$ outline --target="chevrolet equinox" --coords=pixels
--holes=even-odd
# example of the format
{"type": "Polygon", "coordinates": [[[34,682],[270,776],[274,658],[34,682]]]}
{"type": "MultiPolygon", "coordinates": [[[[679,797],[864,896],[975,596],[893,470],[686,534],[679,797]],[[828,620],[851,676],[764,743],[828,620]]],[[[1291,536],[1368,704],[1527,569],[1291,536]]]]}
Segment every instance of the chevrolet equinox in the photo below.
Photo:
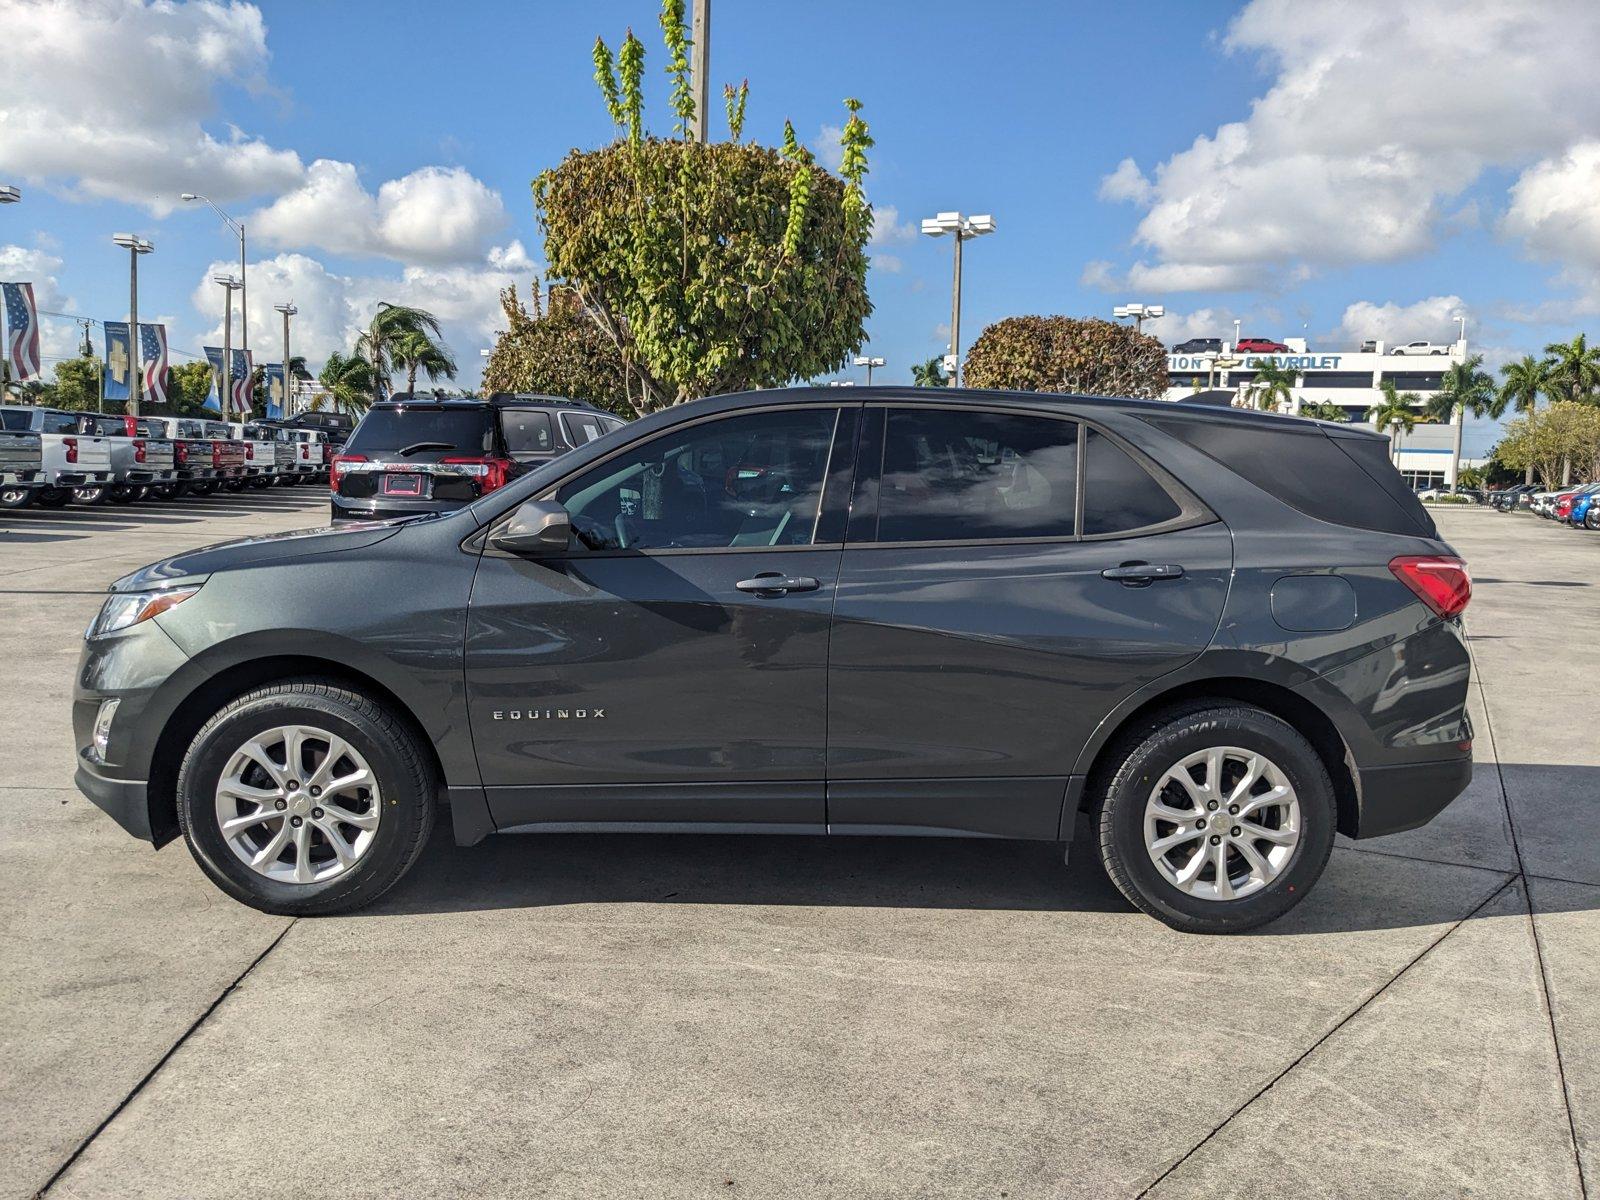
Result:
{"type": "Polygon", "coordinates": [[[1171,403],[1014,393],[880,388],[749,393],[679,405],[592,440],[453,512],[245,539],[180,554],[117,580],[85,637],[74,699],[78,786],[132,834],[160,846],[182,834],[202,870],[231,897],[274,914],[331,914],[372,902],[417,862],[442,802],[461,845],[501,832],[634,831],[933,835],[1069,841],[1083,812],[1113,883],[1137,907],[1181,930],[1235,932],[1275,919],[1304,897],[1324,869],[1336,832],[1366,839],[1427,823],[1470,779],[1469,659],[1461,627],[1470,576],[1391,464],[1385,438],[1332,423],[1171,403]]]}

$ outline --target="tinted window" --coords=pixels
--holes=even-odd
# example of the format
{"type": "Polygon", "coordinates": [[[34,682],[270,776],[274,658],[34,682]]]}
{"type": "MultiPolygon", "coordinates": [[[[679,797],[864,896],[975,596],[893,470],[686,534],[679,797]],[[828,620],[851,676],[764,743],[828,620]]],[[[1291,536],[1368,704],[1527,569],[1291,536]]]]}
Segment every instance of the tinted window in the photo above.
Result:
{"type": "Polygon", "coordinates": [[[29,413],[25,411],[11,410],[0,411],[0,428],[12,431],[28,431],[31,427],[29,413]]]}
{"type": "Polygon", "coordinates": [[[506,409],[501,412],[503,430],[508,451],[513,454],[524,453],[550,453],[554,451],[553,432],[549,413],[540,411],[506,409]]]}
{"type": "Polygon", "coordinates": [[[72,434],[77,432],[78,421],[75,416],[64,413],[42,412],[40,416],[40,428],[42,432],[52,434],[72,434]]]}
{"type": "Polygon", "coordinates": [[[597,415],[586,413],[561,413],[561,420],[568,442],[575,447],[580,447],[589,442],[597,439],[614,426],[603,426],[597,415]]]}
{"type": "Polygon", "coordinates": [[[1084,532],[1086,536],[1129,532],[1169,521],[1181,515],[1181,508],[1158,482],[1128,454],[1108,438],[1090,429],[1086,448],[1085,471],[1084,532]]]}
{"type": "Polygon", "coordinates": [[[452,409],[407,406],[402,408],[376,408],[369,410],[350,438],[346,452],[374,457],[429,443],[429,448],[415,450],[409,457],[425,461],[451,454],[482,456],[493,452],[493,429],[487,409],[471,407],[452,409]]]}
{"type": "Polygon", "coordinates": [[[617,456],[561,488],[556,497],[568,508],[578,542],[593,550],[804,545],[813,541],[836,414],[832,408],[768,412],[723,418],[661,436],[617,456]]]}
{"type": "Polygon", "coordinates": [[[1331,438],[1316,427],[1284,419],[1273,428],[1233,421],[1152,417],[1149,423],[1212,457],[1238,475],[1307,515],[1329,522],[1387,532],[1436,536],[1432,522],[1388,459],[1388,441],[1374,438],[1331,438]]]}
{"type": "Polygon", "coordinates": [[[1076,495],[1077,423],[1049,418],[949,410],[896,410],[888,414],[879,497],[878,541],[914,541],[1073,536],[1076,495]]]}

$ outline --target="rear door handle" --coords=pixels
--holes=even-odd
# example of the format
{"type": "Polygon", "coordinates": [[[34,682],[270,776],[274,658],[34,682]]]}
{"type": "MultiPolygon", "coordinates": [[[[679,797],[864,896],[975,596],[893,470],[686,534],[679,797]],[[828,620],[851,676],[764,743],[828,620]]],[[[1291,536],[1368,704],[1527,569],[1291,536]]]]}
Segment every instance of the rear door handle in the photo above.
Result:
{"type": "Polygon", "coordinates": [[[779,596],[792,592],[801,592],[817,590],[820,585],[816,578],[800,576],[784,576],[775,572],[759,574],[752,578],[739,581],[734,585],[740,591],[767,596],[779,596]]]}
{"type": "Polygon", "coordinates": [[[1183,578],[1185,569],[1179,564],[1155,564],[1130,562],[1102,571],[1102,577],[1121,582],[1124,586],[1135,587],[1147,586],[1158,580],[1183,578]]]}

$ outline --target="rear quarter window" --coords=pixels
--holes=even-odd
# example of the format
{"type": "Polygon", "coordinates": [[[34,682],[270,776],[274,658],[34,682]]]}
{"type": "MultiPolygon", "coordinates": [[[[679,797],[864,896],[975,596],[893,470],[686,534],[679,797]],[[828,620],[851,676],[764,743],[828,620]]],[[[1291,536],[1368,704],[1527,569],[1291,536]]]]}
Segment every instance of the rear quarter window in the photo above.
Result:
{"type": "Polygon", "coordinates": [[[1144,418],[1154,427],[1216,460],[1235,474],[1310,517],[1336,524],[1411,536],[1437,536],[1431,519],[1388,459],[1387,442],[1376,438],[1332,438],[1314,425],[1284,422],[1280,429],[1239,422],[1158,416],[1144,418]]]}
{"type": "Polygon", "coordinates": [[[533,410],[503,409],[501,413],[502,425],[507,451],[512,454],[547,454],[555,451],[554,437],[550,414],[546,412],[533,410]]]}

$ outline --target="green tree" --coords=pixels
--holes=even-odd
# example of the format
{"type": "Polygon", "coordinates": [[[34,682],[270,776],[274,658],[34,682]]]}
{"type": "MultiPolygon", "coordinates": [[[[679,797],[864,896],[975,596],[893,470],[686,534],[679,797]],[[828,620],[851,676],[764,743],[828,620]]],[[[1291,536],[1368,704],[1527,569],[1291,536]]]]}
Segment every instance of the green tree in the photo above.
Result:
{"type": "Polygon", "coordinates": [[[371,363],[357,352],[347,356],[335,350],[329,356],[317,379],[325,391],[313,397],[310,406],[313,410],[320,410],[330,398],[336,411],[358,414],[366,410],[375,392],[371,363]]]}
{"type": "Polygon", "coordinates": [[[949,386],[949,379],[945,372],[942,356],[936,356],[923,363],[912,365],[912,374],[913,384],[918,387],[940,388],[949,386]]]}
{"type": "Polygon", "coordinates": [[[1095,318],[1077,319],[1064,316],[1024,316],[1007,318],[985,328],[970,349],[962,374],[970,387],[1158,398],[1168,389],[1167,354],[1162,342],[1126,326],[1095,318]]]}
{"type": "Polygon", "coordinates": [[[1571,401],[1594,403],[1600,390],[1600,346],[1588,346],[1584,333],[1578,333],[1569,342],[1548,344],[1544,349],[1550,369],[1549,391],[1571,401]]]}
{"type": "Polygon", "coordinates": [[[381,302],[367,328],[357,339],[354,353],[366,360],[370,369],[370,394],[373,401],[381,399],[385,390],[391,387],[391,372],[399,365],[396,355],[397,348],[411,345],[410,338],[415,334],[430,339],[439,339],[441,332],[440,324],[432,314],[420,308],[381,302]]]}
{"type": "Polygon", "coordinates": [[[1574,463],[1588,475],[1600,470],[1600,407],[1579,402],[1558,399],[1545,408],[1523,414],[1507,424],[1501,440],[1494,449],[1493,456],[1508,466],[1536,474],[1543,487],[1553,488],[1566,480],[1574,463]]]}
{"type": "Polygon", "coordinates": [[[206,411],[204,406],[213,386],[212,373],[208,361],[201,359],[182,362],[170,367],[167,384],[167,402],[164,408],[149,405],[149,410],[167,415],[184,416],[200,414],[206,411]]]}
{"type": "Polygon", "coordinates": [[[536,392],[583,400],[623,415],[631,415],[623,367],[617,348],[583,310],[576,295],[565,288],[552,293],[547,307],[541,304],[540,289],[534,284],[531,311],[520,302],[514,287],[501,292],[501,303],[509,326],[497,339],[484,372],[483,387],[486,392],[536,392]]]}
{"type": "MultiPolygon", "coordinates": [[[[864,342],[864,322],[872,311],[866,288],[871,210],[864,197],[865,152],[873,143],[856,101],[847,101],[839,176],[820,168],[786,124],[782,150],[736,140],[711,144],[650,136],[643,125],[643,46],[629,33],[615,55],[598,39],[594,51],[595,76],[619,136],[612,144],[596,151],[576,151],[534,181],[533,194],[551,279],[574,290],[582,311],[612,344],[622,365],[628,404],[639,413],[706,394],[779,385],[837,370],[864,342]]],[[[662,17],[675,81],[678,77],[683,5],[667,0],[662,17]]],[[[674,86],[673,112],[681,128],[692,111],[692,102],[674,86]]],[[[733,124],[742,125],[743,93],[732,101],[733,124]]]]}
{"type": "MultiPolygon", "coordinates": [[[[1529,413],[1534,411],[1541,396],[1550,396],[1554,390],[1551,363],[1526,354],[1521,360],[1506,363],[1500,368],[1503,379],[1498,394],[1503,403],[1510,404],[1518,413],[1529,413]]],[[[1530,460],[1525,467],[1525,485],[1533,482],[1533,466],[1530,460]]]]}
{"type": "Polygon", "coordinates": [[[1397,462],[1402,437],[1413,429],[1417,421],[1417,415],[1413,407],[1422,400],[1417,392],[1398,393],[1393,381],[1385,380],[1380,385],[1383,397],[1379,404],[1369,411],[1368,418],[1379,433],[1391,432],[1392,445],[1391,458],[1397,462]]]}
{"type": "Polygon", "coordinates": [[[1498,419],[1505,411],[1506,403],[1497,392],[1493,378],[1482,370],[1483,355],[1472,355],[1463,361],[1452,364],[1444,373],[1439,390],[1426,401],[1425,409],[1429,417],[1440,422],[1453,422],[1452,478],[1459,482],[1461,454],[1465,420],[1468,414],[1479,417],[1488,416],[1498,419]]]}
{"type": "Polygon", "coordinates": [[[1297,372],[1291,368],[1279,366],[1267,360],[1261,360],[1255,369],[1254,377],[1245,385],[1244,392],[1253,407],[1266,411],[1278,411],[1281,405],[1286,407],[1293,405],[1293,391],[1298,379],[1297,372]]]}
{"type": "Polygon", "coordinates": [[[95,411],[100,405],[100,385],[103,366],[98,358],[78,357],[57,362],[54,369],[55,381],[52,398],[47,402],[60,408],[78,411],[95,411]]]}
{"type": "Polygon", "coordinates": [[[1331,401],[1316,401],[1303,404],[1300,413],[1302,417],[1320,420],[1343,423],[1348,421],[1348,414],[1343,407],[1331,401]]]}
{"type": "Polygon", "coordinates": [[[458,366],[446,347],[420,330],[410,330],[400,334],[394,341],[389,353],[396,367],[405,369],[407,379],[406,390],[409,394],[415,391],[416,378],[420,370],[432,382],[440,378],[453,379],[458,366]]]}

